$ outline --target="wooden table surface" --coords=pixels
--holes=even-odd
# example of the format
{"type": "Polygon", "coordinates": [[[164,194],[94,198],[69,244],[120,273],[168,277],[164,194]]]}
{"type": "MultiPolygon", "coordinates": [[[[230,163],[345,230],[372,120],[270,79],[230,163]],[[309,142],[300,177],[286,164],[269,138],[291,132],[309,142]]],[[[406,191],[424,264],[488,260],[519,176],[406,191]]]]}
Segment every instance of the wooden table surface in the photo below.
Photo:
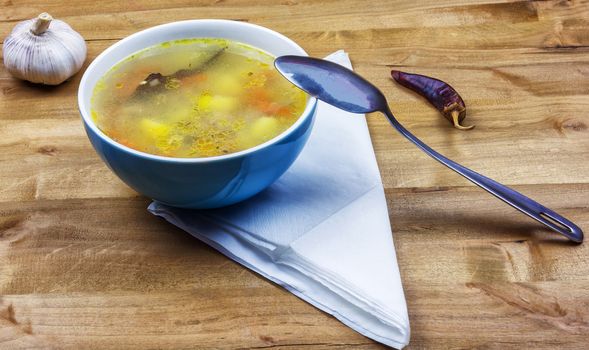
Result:
{"type": "MultiPolygon", "coordinates": [[[[147,212],[148,199],[129,189],[100,162],[86,137],[77,111],[76,94],[81,74],[53,89],[16,81],[0,65],[0,349],[139,349],[246,348],[313,349],[384,348],[278,287],[147,212]]],[[[0,36],[5,37],[16,23],[45,11],[69,23],[86,38],[89,50],[86,65],[105,48],[129,34],[154,25],[183,19],[224,18],[256,23],[284,33],[302,45],[312,55],[320,57],[342,48],[349,52],[356,70],[384,90],[398,119],[424,141],[447,156],[533,197],[589,230],[589,3],[585,1],[439,1],[260,0],[74,1],[0,0],[0,36]],[[390,68],[434,75],[448,81],[464,95],[475,130],[466,133],[454,129],[420,98],[390,82],[390,68]]],[[[441,166],[393,131],[381,115],[370,115],[369,126],[385,188],[412,329],[410,349],[483,348],[510,349],[586,349],[589,339],[589,244],[572,245],[441,166]]]]}

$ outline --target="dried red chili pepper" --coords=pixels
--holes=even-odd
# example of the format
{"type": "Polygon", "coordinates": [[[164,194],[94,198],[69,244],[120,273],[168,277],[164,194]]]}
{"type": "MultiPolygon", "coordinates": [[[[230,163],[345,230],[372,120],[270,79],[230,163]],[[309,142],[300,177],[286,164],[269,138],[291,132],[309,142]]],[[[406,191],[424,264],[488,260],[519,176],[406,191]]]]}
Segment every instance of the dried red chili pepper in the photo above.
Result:
{"type": "Polygon", "coordinates": [[[463,100],[453,87],[442,81],[434,78],[422,75],[408,73],[392,70],[391,74],[394,80],[403,86],[410,89],[423,96],[442,113],[444,117],[450,121],[457,129],[464,130],[474,129],[474,125],[466,127],[460,124],[466,117],[466,107],[463,100]]]}

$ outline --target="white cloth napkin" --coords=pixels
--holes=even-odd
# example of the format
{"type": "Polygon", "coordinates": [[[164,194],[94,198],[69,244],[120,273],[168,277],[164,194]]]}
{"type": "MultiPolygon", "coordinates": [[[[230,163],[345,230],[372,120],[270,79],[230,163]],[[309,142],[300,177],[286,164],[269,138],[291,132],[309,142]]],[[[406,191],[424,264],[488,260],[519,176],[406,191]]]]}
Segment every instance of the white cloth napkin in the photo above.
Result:
{"type": "MultiPolygon", "coordinates": [[[[151,213],[162,217],[213,247],[230,258],[285,288],[302,299],[330,314],[358,332],[381,343],[398,348],[404,347],[409,341],[409,321],[392,238],[384,192],[364,115],[348,113],[323,103],[319,103],[315,125],[307,145],[291,168],[267,190],[247,201],[225,208],[203,211],[172,208],[154,201],[148,208],[151,213]]],[[[346,53],[340,50],[325,58],[350,68],[351,64],[346,53]]]]}

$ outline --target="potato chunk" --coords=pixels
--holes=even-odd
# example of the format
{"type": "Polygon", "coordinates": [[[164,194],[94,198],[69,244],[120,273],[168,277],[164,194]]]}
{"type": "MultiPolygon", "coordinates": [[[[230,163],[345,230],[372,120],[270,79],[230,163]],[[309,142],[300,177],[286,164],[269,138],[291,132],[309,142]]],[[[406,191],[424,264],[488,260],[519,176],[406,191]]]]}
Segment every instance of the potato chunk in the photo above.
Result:
{"type": "Polygon", "coordinates": [[[156,139],[168,136],[170,131],[170,127],[161,123],[148,119],[142,119],[140,122],[140,128],[143,133],[154,139],[156,139]]]}
{"type": "Polygon", "coordinates": [[[253,137],[259,140],[268,140],[279,133],[279,122],[273,117],[269,117],[265,116],[259,118],[252,123],[251,132],[253,137]]]}

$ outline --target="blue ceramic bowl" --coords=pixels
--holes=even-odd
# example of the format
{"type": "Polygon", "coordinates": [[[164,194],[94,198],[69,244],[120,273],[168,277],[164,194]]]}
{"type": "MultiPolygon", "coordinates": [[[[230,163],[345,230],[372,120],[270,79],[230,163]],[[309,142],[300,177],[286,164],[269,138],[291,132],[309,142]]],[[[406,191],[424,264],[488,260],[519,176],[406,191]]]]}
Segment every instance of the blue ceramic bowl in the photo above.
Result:
{"type": "Polygon", "coordinates": [[[78,93],[78,104],[87,134],[96,151],[113,172],[127,184],[138,192],[153,199],[169,205],[188,208],[213,208],[229,205],[246,199],[260,192],[280,177],[291,165],[304,147],[312,128],[317,104],[316,98],[309,98],[303,114],[287,131],[260,145],[237,153],[207,158],[175,158],[153,155],[135,150],[118,143],[107,136],[94,124],[90,112],[90,101],[95,84],[114,64],[133,53],[147,47],[166,41],[186,38],[207,37],[227,38],[257,47],[275,56],[290,54],[307,55],[303,49],[285,36],[260,26],[239,22],[223,20],[192,20],[171,23],[150,28],[123,39],[106,50],[92,62],[82,77],[78,93]]]}

